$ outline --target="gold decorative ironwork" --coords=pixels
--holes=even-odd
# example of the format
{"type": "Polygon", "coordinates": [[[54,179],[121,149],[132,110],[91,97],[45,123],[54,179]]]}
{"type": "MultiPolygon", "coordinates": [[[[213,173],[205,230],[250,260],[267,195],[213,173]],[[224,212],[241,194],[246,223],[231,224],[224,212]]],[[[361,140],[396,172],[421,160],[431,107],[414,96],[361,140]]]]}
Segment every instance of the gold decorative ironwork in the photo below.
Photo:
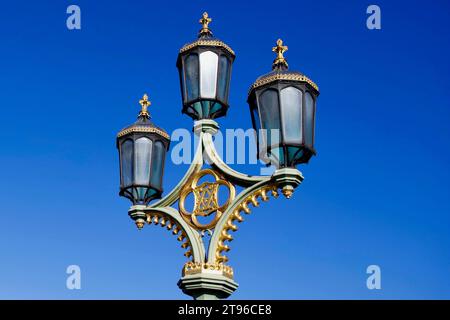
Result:
{"type": "MultiPolygon", "coordinates": [[[[185,249],[186,251],[183,255],[188,258],[192,258],[193,253],[192,250],[192,245],[186,233],[180,225],[173,219],[168,216],[164,215],[159,212],[150,212],[146,214],[146,222],[149,224],[159,225],[166,228],[167,230],[172,231],[173,235],[177,236],[177,241],[182,242],[181,248],[185,249]]],[[[143,220],[142,223],[141,228],[138,224],[137,226],[140,230],[143,226],[143,220]]]]}
{"type": "Polygon", "coordinates": [[[207,12],[204,12],[201,19],[199,21],[200,24],[202,24],[202,28],[199,33],[201,34],[199,35],[208,34],[212,34],[211,30],[209,28],[209,23],[212,22],[212,19],[209,17],[207,12]]]}
{"type": "Polygon", "coordinates": [[[244,221],[244,219],[241,214],[242,211],[246,214],[251,214],[251,209],[249,208],[249,204],[252,204],[254,208],[259,206],[258,197],[263,201],[269,201],[269,191],[274,198],[279,197],[277,185],[269,185],[258,189],[249,195],[240,203],[229,217],[220,233],[216,250],[215,255],[215,262],[218,264],[222,264],[228,262],[228,257],[227,257],[221,253],[230,251],[230,247],[225,244],[225,240],[229,242],[233,240],[233,236],[229,234],[229,230],[234,232],[239,229],[235,223],[236,221],[240,223],[244,221]]]}
{"type": "Polygon", "coordinates": [[[139,229],[137,230],[141,230],[144,226],[145,224],[145,220],[141,219],[137,219],[135,222],[136,226],[139,229]]]}
{"type": "Polygon", "coordinates": [[[283,195],[288,199],[290,199],[292,196],[294,191],[294,187],[291,185],[287,185],[283,187],[282,190],[283,195]]]}
{"type": "Polygon", "coordinates": [[[139,114],[139,116],[143,116],[148,118],[149,117],[148,108],[151,104],[151,103],[148,99],[148,95],[146,94],[145,93],[140,101],[139,99],[139,104],[140,104],[142,108],[139,114]]]}
{"type": "Polygon", "coordinates": [[[122,130],[117,134],[117,137],[121,137],[127,134],[134,132],[141,132],[152,133],[156,133],[162,136],[167,139],[170,139],[170,137],[166,132],[154,127],[138,126],[133,126],[133,127],[122,130]]]}
{"type": "MultiPolygon", "coordinates": [[[[275,73],[268,76],[262,77],[252,84],[249,90],[248,94],[250,94],[252,90],[270,83],[276,81],[283,80],[304,82],[308,84],[312,87],[319,92],[318,85],[306,76],[302,74],[298,73],[281,72],[279,73],[275,73]]],[[[273,62],[273,68],[284,65],[287,69],[288,65],[285,56],[284,58],[284,54],[288,49],[288,47],[283,45],[283,41],[278,38],[276,46],[271,49],[278,55],[273,62]]]]}
{"type": "Polygon", "coordinates": [[[179,210],[184,220],[193,227],[199,230],[213,229],[221,216],[235,197],[235,190],[234,185],[227,181],[217,172],[211,169],[204,169],[193,176],[180,191],[179,210]],[[229,194],[228,198],[223,205],[219,204],[219,186],[224,186],[228,188],[229,194]],[[194,207],[192,212],[187,212],[185,205],[186,198],[189,194],[193,194],[194,198],[194,207]],[[198,217],[208,217],[213,214],[215,215],[210,222],[205,224],[201,223],[198,219],[198,217]],[[211,176],[214,178],[214,182],[204,182],[198,186],[198,181],[205,176],[211,176]]]}
{"type": "Polygon", "coordinates": [[[261,79],[256,81],[250,88],[249,93],[254,89],[275,81],[280,80],[285,80],[296,81],[305,82],[312,86],[315,90],[319,91],[317,84],[316,84],[310,79],[307,76],[299,74],[289,73],[276,73],[270,76],[261,78],[261,79]]]}
{"type": "Polygon", "coordinates": [[[182,53],[191,49],[198,46],[210,46],[221,47],[227,51],[232,55],[235,56],[234,52],[228,45],[223,42],[219,40],[205,39],[200,39],[192,43],[188,44],[187,44],[180,49],[180,53],[182,53]]]}
{"type": "Polygon", "coordinates": [[[275,48],[274,46],[272,49],[273,52],[277,53],[277,57],[276,58],[273,62],[273,67],[283,65],[288,68],[288,64],[283,54],[288,50],[288,47],[287,46],[283,46],[283,40],[279,39],[278,39],[276,43],[277,44],[275,48]]]}
{"type": "Polygon", "coordinates": [[[187,262],[184,266],[182,272],[182,276],[190,275],[205,272],[211,272],[221,274],[231,279],[235,278],[234,277],[234,272],[232,268],[232,267],[222,264],[203,263],[195,262],[187,262]]]}

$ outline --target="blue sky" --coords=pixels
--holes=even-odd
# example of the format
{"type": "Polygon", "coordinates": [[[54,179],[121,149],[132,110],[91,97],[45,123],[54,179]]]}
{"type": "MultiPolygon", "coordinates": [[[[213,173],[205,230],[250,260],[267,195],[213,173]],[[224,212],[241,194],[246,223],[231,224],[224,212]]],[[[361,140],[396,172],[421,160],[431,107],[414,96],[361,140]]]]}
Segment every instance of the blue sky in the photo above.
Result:
{"type": "MultiPolygon", "coordinates": [[[[118,157],[115,145],[116,132],[136,119],[138,98],[147,91],[153,103],[151,110],[155,123],[169,131],[193,125],[191,119],[181,114],[179,82],[175,63],[179,48],[196,37],[200,15],[206,9],[214,20],[211,26],[216,36],[228,43],[238,55],[233,67],[229,114],[218,120],[222,128],[249,128],[251,124],[246,98],[248,87],[260,75],[269,71],[273,57],[271,48],[280,36],[290,48],[286,55],[291,69],[302,71],[318,83],[321,91],[318,103],[316,134],[317,157],[301,169],[306,179],[289,202],[281,198],[262,205],[240,225],[229,255],[239,287],[232,298],[249,299],[369,299],[450,298],[449,170],[450,150],[450,53],[449,30],[450,13],[448,1],[432,1],[425,6],[422,1],[285,1],[276,4],[272,1],[50,1],[4,2],[0,9],[0,97],[1,101],[0,198],[0,298],[113,299],[187,298],[176,287],[184,260],[178,241],[165,230],[149,226],[139,233],[127,215],[129,201],[118,196],[118,157]],[[383,29],[376,31],[366,29],[366,7],[372,3],[381,6],[383,29]],[[77,263],[82,271],[82,290],[66,290],[66,266],[77,263]],[[71,31],[66,28],[66,7],[72,3],[81,6],[82,30],[71,31]],[[374,263],[382,267],[382,290],[366,289],[366,267],[374,263]]],[[[186,168],[167,162],[164,182],[166,191],[174,186],[186,168]]],[[[242,166],[240,170],[257,174],[258,166],[242,166]]]]}

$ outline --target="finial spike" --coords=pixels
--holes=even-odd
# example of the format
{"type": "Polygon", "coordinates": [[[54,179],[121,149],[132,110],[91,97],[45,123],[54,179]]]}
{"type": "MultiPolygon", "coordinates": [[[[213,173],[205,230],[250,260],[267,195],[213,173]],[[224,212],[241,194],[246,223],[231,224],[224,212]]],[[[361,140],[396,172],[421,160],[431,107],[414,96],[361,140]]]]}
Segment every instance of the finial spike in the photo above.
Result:
{"type": "Polygon", "coordinates": [[[151,103],[148,99],[148,95],[145,93],[142,98],[142,99],[139,100],[139,104],[140,104],[142,108],[139,114],[139,116],[143,116],[144,117],[149,118],[150,116],[148,112],[148,108],[151,104],[151,103]]]}
{"type": "Polygon", "coordinates": [[[276,58],[273,62],[272,68],[274,69],[277,68],[286,69],[288,68],[288,64],[284,56],[284,52],[288,51],[288,46],[283,46],[283,41],[282,39],[278,39],[276,43],[278,45],[277,46],[272,48],[273,53],[274,52],[278,54],[276,58]]]}
{"type": "Polygon", "coordinates": [[[207,12],[204,12],[201,19],[200,18],[199,22],[202,26],[202,28],[199,32],[199,37],[202,36],[211,36],[212,34],[211,30],[209,28],[209,23],[213,21],[212,20],[209,16],[207,12]]]}

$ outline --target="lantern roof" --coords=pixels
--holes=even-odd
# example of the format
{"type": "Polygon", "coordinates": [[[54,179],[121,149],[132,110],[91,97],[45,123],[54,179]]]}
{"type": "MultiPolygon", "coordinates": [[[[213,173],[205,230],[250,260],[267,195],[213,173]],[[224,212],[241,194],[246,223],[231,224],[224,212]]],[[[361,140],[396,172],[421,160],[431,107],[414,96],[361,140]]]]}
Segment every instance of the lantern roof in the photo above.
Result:
{"type": "Polygon", "coordinates": [[[180,49],[179,54],[183,53],[197,47],[218,47],[223,49],[227,52],[234,58],[235,54],[233,50],[224,42],[214,37],[212,32],[209,27],[209,23],[213,20],[209,16],[207,12],[204,12],[202,17],[198,22],[203,26],[199,31],[198,38],[196,41],[186,44],[180,49]]]}
{"type": "Polygon", "coordinates": [[[148,95],[144,94],[143,98],[139,102],[142,108],[138,115],[137,121],[131,125],[123,129],[117,134],[117,138],[125,136],[132,133],[153,133],[165,139],[170,140],[170,136],[168,134],[164,129],[160,128],[153,124],[149,113],[147,108],[152,104],[148,99],[148,95]]]}
{"type": "Polygon", "coordinates": [[[307,83],[319,93],[319,89],[316,83],[315,83],[309,78],[305,75],[301,73],[296,71],[292,71],[288,70],[288,64],[284,54],[288,49],[288,47],[284,45],[282,40],[278,38],[276,46],[272,48],[272,51],[276,53],[277,55],[272,65],[272,71],[259,77],[251,86],[249,90],[249,95],[253,90],[257,88],[274,82],[281,81],[289,81],[307,83]]]}

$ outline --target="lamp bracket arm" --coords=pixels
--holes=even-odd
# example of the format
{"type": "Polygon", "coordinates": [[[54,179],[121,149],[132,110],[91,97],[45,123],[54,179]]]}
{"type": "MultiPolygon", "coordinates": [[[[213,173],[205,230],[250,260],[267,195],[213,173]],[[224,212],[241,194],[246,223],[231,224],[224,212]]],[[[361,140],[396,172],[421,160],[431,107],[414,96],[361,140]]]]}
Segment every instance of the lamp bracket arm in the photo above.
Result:
{"type": "Polygon", "coordinates": [[[186,250],[185,257],[192,257],[192,262],[203,263],[205,259],[205,251],[203,242],[200,234],[190,227],[182,218],[177,210],[171,207],[160,207],[156,208],[143,206],[132,206],[129,211],[129,214],[132,219],[144,219],[149,224],[158,224],[172,231],[172,234],[176,236],[178,241],[183,242],[182,247],[186,250]]]}
{"type": "MultiPolygon", "coordinates": [[[[151,205],[147,208],[154,208],[169,207],[175,203],[179,199],[180,191],[182,188],[192,176],[200,170],[203,164],[203,147],[202,143],[198,143],[197,149],[196,149],[194,157],[190,166],[183,177],[179,182],[165,197],[151,205]]],[[[202,141],[202,136],[205,134],[200,132],[199,141],[202,141]]]]}
{"type": "Polygon", "coordinates": [[[218,222],[211,237],[210,242],[207,259],[208,263],[226,263],[229,259],[221,253],[224,251],[229,251],[230,249],[228,245],[224,244],[225,241],[232,241],[233,237],[229,233],[229,231],[237,231],[238,228],[234,222],[241,222],[245,219],[241,216],[241,211],[247,214],[251,213],[250,204],[254,207],[259,206],[259,200],[265,201],[269,200],[269,193],[273,197],[278,197],[278,188],[275,181],[269,179],[265,179],[248,187],[241,191],[224,213],[223,213],[218,222]]]}
{"type": "Polygon", "coordinates": [[[205,161],[211,164],[211,166],[222,173],[230,182],[243,187],[248,187],[257,183],[270,180],[270,176],[253,176],[239,172],[235,170],[230,167],[222,160],[217,151],[215,147],[213,142],[211,133],[207,132],[203,134],[202,138],[205,151],[205,161]]]}

